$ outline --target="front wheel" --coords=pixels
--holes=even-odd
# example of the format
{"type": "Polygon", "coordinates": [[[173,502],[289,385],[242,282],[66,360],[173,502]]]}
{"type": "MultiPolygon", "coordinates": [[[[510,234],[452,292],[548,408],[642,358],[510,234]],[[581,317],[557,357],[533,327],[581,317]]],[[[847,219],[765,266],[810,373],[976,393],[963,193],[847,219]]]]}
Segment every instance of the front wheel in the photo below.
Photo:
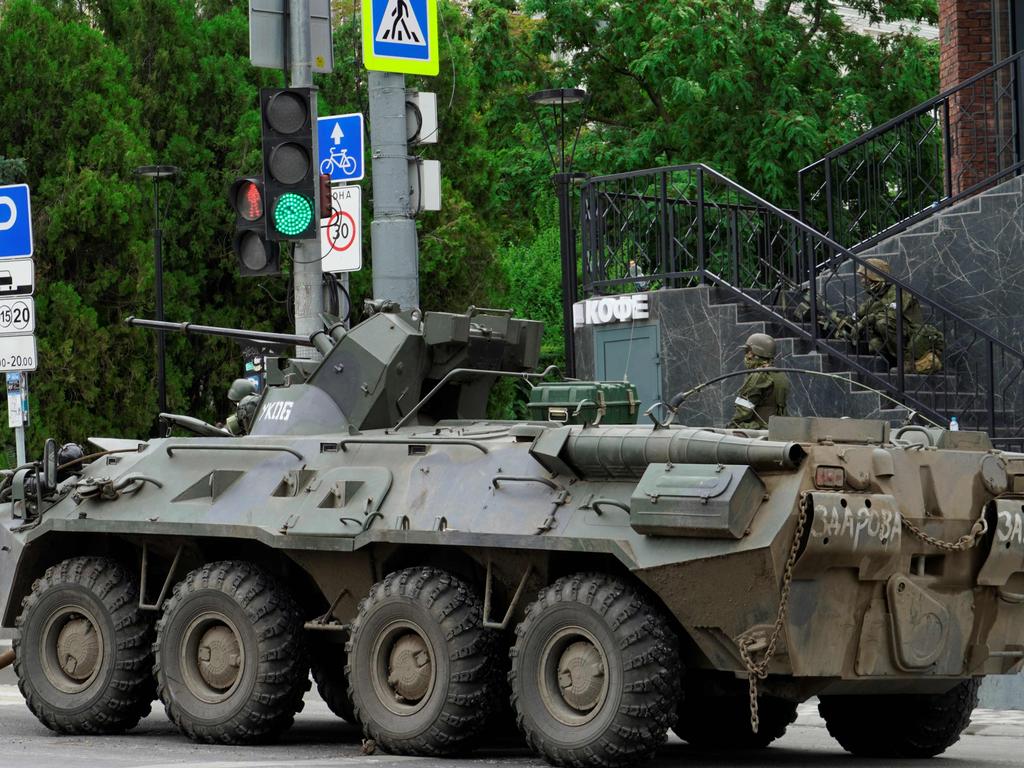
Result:
{"type": "Polygon", "coordinates": [[[830,733],[846,751],[861,757],[891,758],[929,758],[940,754],[956,743],[970,722],[971,714],[978,703],[979,679],[973,678],[958,682],[951,690],[941,694],[891,695],[855,695],[821,696],[818,709],[830,733]]]}
{"type": "Polygon", "coordinates": [[[133,727],[149,713],[154,696],[152,673],[152,622],[139,610],[137,586],[126,570],[114,560],[98,557],[77,557],[49,568],[35,584],[16,623],[21,635],[14,641],[15,669],[21,691],[31,712],[47,727],[62,734],[118,734],[133,727]]]}
{"type": "Polygon", "coordinates": [[[580,768],[610,765],[629,766],[650,758],[664,740],[676,717],[681,673],[677,638],[665,618],[634,588],[611,575],[583,574],[561,579],[541,592],[517,628],[517,639],[512,651],[511,688],[517,722],[532,749],[554,765],[580,768]]]}
{"type": "Polygon", "coordinates": [[[155,647],[158,690],[169,718],[192,740],[207,743],[244,744],[268,741],[291,726],[295,713],[302,709],[302,696],[309,687],[301,614],[290,593],[268,574],[249,562],[211,562],[192,572],[176,586],[159,623],[155,647]]]}

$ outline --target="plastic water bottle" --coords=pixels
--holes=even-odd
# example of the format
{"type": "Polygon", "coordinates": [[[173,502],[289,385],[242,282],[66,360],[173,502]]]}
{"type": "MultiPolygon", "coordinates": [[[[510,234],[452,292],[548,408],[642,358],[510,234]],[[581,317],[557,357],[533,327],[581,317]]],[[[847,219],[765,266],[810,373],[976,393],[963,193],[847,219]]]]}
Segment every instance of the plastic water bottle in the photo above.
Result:
{"type": "Polygon", "coordinates": [[[960,428],[958,420],[956,416],[953,416],[950,421],[949,427],[949,431],[959,431],[960,428]]]}

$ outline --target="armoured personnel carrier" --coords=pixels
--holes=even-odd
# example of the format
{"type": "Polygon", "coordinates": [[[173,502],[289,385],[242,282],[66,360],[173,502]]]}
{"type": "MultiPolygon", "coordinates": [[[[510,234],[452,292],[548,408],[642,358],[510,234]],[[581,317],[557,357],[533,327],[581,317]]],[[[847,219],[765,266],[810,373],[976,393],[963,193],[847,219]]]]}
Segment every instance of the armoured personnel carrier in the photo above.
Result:
{"type": "Polygon", "coordinates": [[[536,421],[498,422],[484,417],[488,392],[501,375],[527,375],[537,364],[540,326],[496,311],[421,314],[385,306],[351,331],[335,325],[309,339],[234,331],[265,343],[313,343],[323,361],[271,361],[268,385],[260,395],[238,386],[236,434],[182,415],[164,419],[199,434],[143,441],[95,437],[92,454],[49,441],[42,460],[7,478],[0,524],[0,620],[17,631],[14,666],[28,706],[49,728],[66,733],[112,733],[134,727],[158,695],[171,719],[195,741],[238,743],[270,739],[290,726],[312,673],[327,703],[388,752],[434,756],[468,749],[492,719],[518,726],[531,748],[557,766],[629,765],[651,756],[670,729],[694,744],[727,748],[766,746],[794,720],[797,704],[815,695],[830,732],[853,754],[927,758],[945,750],[967,725],[982,676],[1020,671],[1024,647],[1024,456],[994,452],[985,435],[868,421],[774,418],[766,432],[740,433],[667,424],[608,424],[585,387],[571,387],[578,406],[533,410],[536,421]]]}

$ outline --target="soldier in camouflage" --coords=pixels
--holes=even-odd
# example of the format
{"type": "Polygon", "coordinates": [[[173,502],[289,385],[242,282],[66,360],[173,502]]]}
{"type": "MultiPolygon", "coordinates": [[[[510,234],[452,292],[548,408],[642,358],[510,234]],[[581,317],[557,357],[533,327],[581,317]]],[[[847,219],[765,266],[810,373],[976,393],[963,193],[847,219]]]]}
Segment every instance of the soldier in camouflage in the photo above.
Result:
{"type": "MultiPolygon", "coordinates": [[[[849,335],[854,339],[865,337],[869,348],[873,353],[882,355],[893,365],[897,359],[897,287],[885,280],[891,272],[888,262],[879,258],[866,259],[866,264],[875,269],[868,269],[863,265],[858,268],[858,273],[869,296],[859,307],[849,335]]],[[[933,326],[924,323],[921,307],[914,296],[904,290],[902,297],[902,309],[905,363],[906,372],[927,374],[941,371],[944,342],[941,332],[933,326]]]]}
{"type": "Polygon", "coordinates": [[[762,333],[755,333],[748,337],[743,348],[745,352],[744,361],[746,368],[751,371],[746,377],[735,400],[735,411],[728,428],[737,429],[766,429],[771,415],[786,415],[786,405],[790,384],[786,374],[779,372],[758,371],[758,369],[769,367],[773,364],[776,353],[776,342],[772,337],[762,333]]]}

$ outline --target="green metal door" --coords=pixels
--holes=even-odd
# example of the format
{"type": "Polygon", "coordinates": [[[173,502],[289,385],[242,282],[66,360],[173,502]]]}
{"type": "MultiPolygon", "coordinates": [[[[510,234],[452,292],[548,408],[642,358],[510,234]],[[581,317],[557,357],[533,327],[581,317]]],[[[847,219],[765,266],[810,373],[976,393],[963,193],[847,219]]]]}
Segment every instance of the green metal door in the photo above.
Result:
{"type": "Polygon", "coordinates": [[[595,372],[597,379],[605,381],[628,381],[636,386],[641,403],[638,415],[661,399],[660,355],[658,328],[656,324],[634,325],[622,325],[598,327],[594,329],[595,356],[595,372]]]}

